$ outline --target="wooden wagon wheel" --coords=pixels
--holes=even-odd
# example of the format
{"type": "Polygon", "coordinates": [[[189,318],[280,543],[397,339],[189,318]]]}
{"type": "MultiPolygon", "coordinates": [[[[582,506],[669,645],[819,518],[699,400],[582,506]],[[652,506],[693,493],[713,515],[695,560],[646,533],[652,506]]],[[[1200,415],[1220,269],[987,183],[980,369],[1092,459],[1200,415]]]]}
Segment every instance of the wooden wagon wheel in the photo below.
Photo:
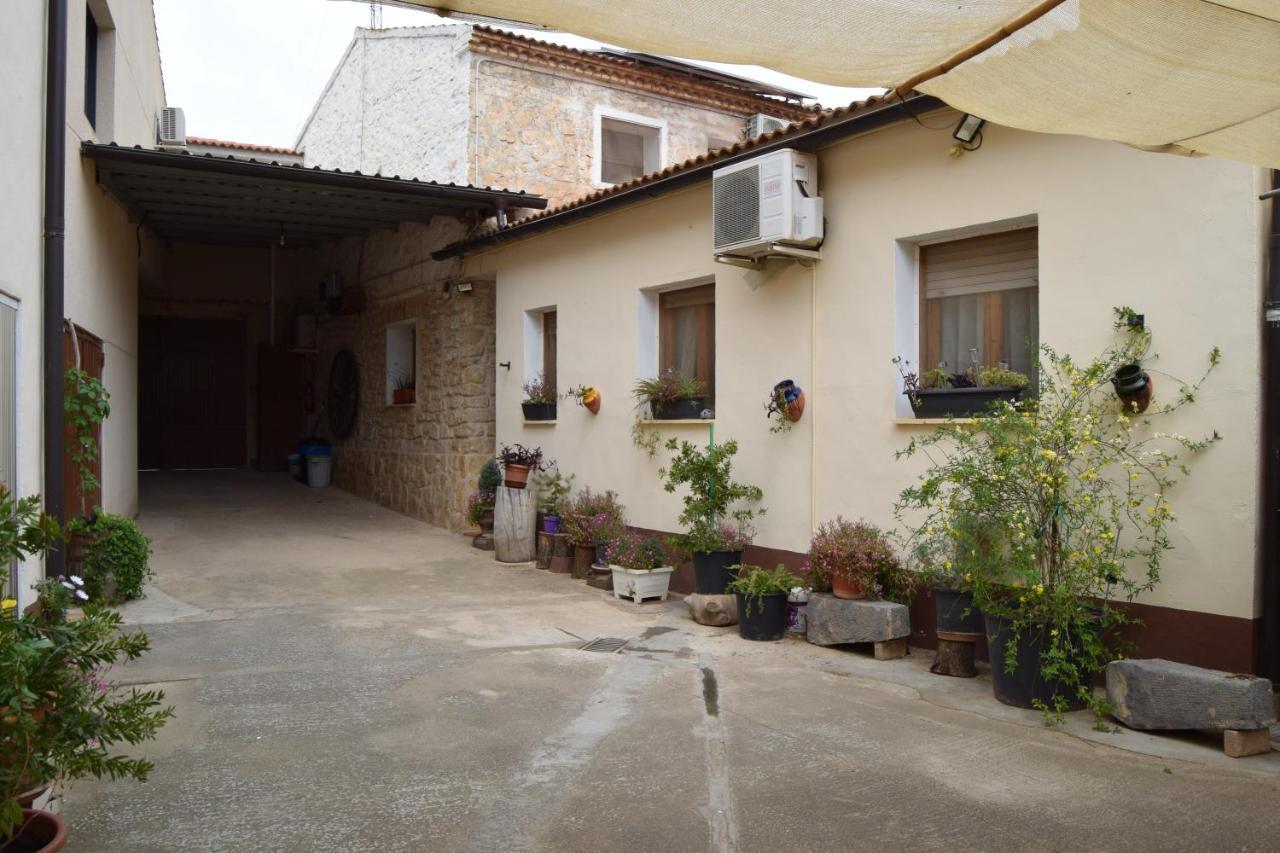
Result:
{"type": "Polygon", "coordinates": [[[356,358],[353,352],[343,349],[335,355],[329,375],[327,413],[330,429],[334,438],[346,438],[354,429],[359,400],[359,372],[356,358]]]}

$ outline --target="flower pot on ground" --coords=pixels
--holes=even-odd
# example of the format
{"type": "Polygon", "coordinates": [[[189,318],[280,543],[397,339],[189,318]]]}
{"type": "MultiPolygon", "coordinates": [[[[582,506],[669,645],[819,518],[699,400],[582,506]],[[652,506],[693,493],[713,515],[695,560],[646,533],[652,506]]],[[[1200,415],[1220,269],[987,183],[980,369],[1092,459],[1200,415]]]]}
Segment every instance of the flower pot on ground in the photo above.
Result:
{"type": "Polygon", "coordinates": [[[594,545],[586,544],[573,545],[573,557],[571,574],[576,579],[585,579],[589,573],[596,557],[596,550],[594,545]]]}
{"type": "Polygon", "coordinates": [[[533,378],[523,383],[524,398],[522,404],[522,408],[525,419],[531,421],[541,421],[554,420],[556,416],[556,404],[557,396],[554,386],[548,382],[545,373],[540,373],[533,378]]]}
{"type": "Polygon", "coordinates": [[[1185,383],[1179,400],[1137,420],[1114,404],[1112,380],[1119,368],[1141,362],[1150,345],[1150,331],[1127,323],[1128,309],[1116,309],[1119,340],[1092,361],[1078,361],[1042,344],[1039,353],[1040,394],[1036,405],[998,407],[972,429],[943,428],[910,442],[900,456],[924,455],[930,463],[917,484],[902,491],[896,509],[900,519],[911,518],[915,553],[963,557],[976,604],[985,614],[996,695],[1001,701],[1040,708],[1048,722],[1058,722],[1065,711],[1087,704],[1101,720],[1108,704],[1092,690],[1094,678],[1117,654],[1113,627],[1130,620],[1118,603],[1154,589],[1172,536],[1172,500],[1180,474],[1188,473],[1186,455],[1204,451],[1220,437],[1213,431],[1198,439],[1159,430],[1152,420],[1194,401],[1201,384],[1220,361],[1220,350],[1211,348],[1205,373],[1195,382],[1185,383]]]}
{"type": "Polygon", "coordinates": [[[853,600],[885,597],[906,604],[913,578],[904,570],[886,534],[875,526],[864,521],[854,522],[838,517],[833,521],[821,524],[812,540],[804,572],[815,590],[823,591],[830,590],[835,597],[853,600]]]}
{"type": "Polygon", "coordinates": [[[644,599],[656,597],[666,601],[671,575],[674,571],[674,566],[670,565],[667,556],[658,540],[653,537],[643,537],[633,532],[626,532],[610,543],[608,550],[608,557],[612,574],[615,598],[632,598],[637,605],[644,599]]]}
{"type": "Polygon", "coordinates": [[[607,543],[621,535],[626,529],[625,510],[614,491],[597,492],[587,486],[570,499],[565,499],[561,514],[562,531],[572,545],[594,548],[599,543],[607,543]]]}
{"type": "Polygon", "coordinates": [[[1149,376],[1142,368],[1140,364],[1132,363],[1118,367],[1111,380],[1116,394],[1122,403],[1126,413],[1139,414],[1143,413],[1150,407],[1153,391],[1153,383],[1149,376]]]}
{"type": "Polygon", "coordinates": [[[788,597],[792,589],[803,585],[803,581],[781,565],[771,570],[756,566],[745,565],[741,567],[737,576],[727,589],[737,597],[740,636],[744,639],[756,641],[769,641],[782,639],[786,635],[789,619],[788,597]]]}
{"type": "Polygon", "coordinates": [[[569,496],[574,478],[573,474],[565,478],[555,466],[549,466],[547,470],[533,475],[530,481],[537,491],[537,507],[540,514],[539,528],[545,532],[553,534],[558,533],[561,523],[561,514],[570,504],[569,496]]]}
{"type": "Polygon", "coordinates": [[[701,381],[684,375],[673,369],[667,369],[656,377],[638,381],[633,390],[633,395],[641,406],[648,405],[651,416],[654,420],[700,419],[705,403],[705,386],[701,381]]]}
{"type": "Polygon", "coordinates": [[[132,518],[99,512],[88,532],[90,537],[84,554],[83,573],[86,594],[95,601],[109,603],[139,599],[143,594],[144,586],[151,573],[148,561],[151,552],[150,541],[132,518]]]}
{"type": "Polygon", "coordinates": [[[526,488],[531,473],[542,471],[555,464],[550,462],[544,463],[542,448],[529,448],[519,444],[512,446],[503,445],[497,459],[503,466],[504,484],[509,488],[522,489],[526,488]]]}
{"type": "Polygon", "coordinates": [[[493,534],[496,491],[503,483],[503,477],[496,459],[490,459],[485,462],[478,477],[477,490],[469,495],[466,513],[468,522],[479,529],[479,533],[473,541],[473,546],[483,550],[492,550],[494,546],[493,534]]]}
{"type": "Polygon", "coordinates": [[[560,520],[559,516],[553,515],[546,515],[543,521],[543,531],[553,535],[559,533],[560,524],[560,520]]]}
{"type": "Polygon", "coordinates": [[[695,579],[695,590],[698,594],[715,595],[725,594],[727,586],[735,577],[745,549],[752,543],[753,530],[745,521],[737,524],[721,523],[707,532],[700,530],[686,538],[686,545],[693,546],[700,550],[690,550],[695,579]]]}
{"type": "Polygon", "coordinates": [[[0,837],[0,849],[17,853],[56,853],[64,848],[68,834],[66,825],[59,816],[47,811],[23,808],[12,834],[6,837],[0,837]]]}

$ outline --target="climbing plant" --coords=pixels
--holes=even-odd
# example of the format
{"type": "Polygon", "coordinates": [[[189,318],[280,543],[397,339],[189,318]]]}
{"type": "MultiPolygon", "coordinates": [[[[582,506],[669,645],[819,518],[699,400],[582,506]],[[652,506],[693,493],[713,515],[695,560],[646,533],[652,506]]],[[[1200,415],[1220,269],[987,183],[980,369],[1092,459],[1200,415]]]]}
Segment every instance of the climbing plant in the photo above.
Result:
{"type": "Polygon", "coordinates": [[[71,427],[72,437],[66,448],[71,461],[77,468],[82,481],[80,515],[82,519],[90,515],[89,498],[100,489],[101,484],[95,474],[95,464],[100,455],[99,440],[101,426],[110,413],[109,394],[102,382],[81,368],[74,367],[67,370],[65,376],[64,413],[66,426],[71,427]]]}

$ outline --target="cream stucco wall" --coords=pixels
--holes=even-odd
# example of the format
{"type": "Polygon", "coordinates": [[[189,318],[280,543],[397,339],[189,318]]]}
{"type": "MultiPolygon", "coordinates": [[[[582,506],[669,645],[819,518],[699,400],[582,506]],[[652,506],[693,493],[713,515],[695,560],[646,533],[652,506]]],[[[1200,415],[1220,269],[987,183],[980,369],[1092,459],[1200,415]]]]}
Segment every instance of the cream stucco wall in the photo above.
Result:
{"type": "MultiPolygon", "coordinates": [[[[140,260],[153,254],[148,235],[139,236],[123,210],[97,188],[92,167],[82,164],[79,147],[82,140],[115,141],[128,145],[153,143],[155,112],[165,103],[151,4],[127,0],[90,0],[108,47],[99,58],[99,87],[103,94],[96,131],[84,116],[84,42],[86,3],[69,3],[68,30],[66,188],[66,316],[104,340],[106,355],[105,382],[112,396],[113,412],[104,429],[103,466],[104,504],[107,511],[134,514],[137,504],[136,451],[136,305],[140,260]]],[[[6,120],[0,123],[0,141],[6,156],[0,167],[0,188],[6,201],[0,213],[0,289],[20,304],[19,406],[17,491],[43,493],[42,393],[43,149],[44,130],[45,4],[24,1],[5,8],[5,25],[0,30],[0,108],[6,120]]],[[[41,567],[23,566],[19,588],[25,598],[41,567]]]]}
{"type": "MultiPolygon", "coordinates": [[[[981,151],[952,159],[949,134],[910,123],[836,144],[820,152],[820,180],[829,225],[822,260],[811,270],[792,263],[756,273],[714,264],[711,253],[709,184],[637,204],[474,256],[467,271],[497,274],[497,362],[513,362],[496,373],[498,441],[540,445],[582,484],[619,490],[634,525],[674,531],[678,501],[660,489],[657,467],[630,443],[631,386],[642,370],[638,363],[640,290],[714,276],[716,284],[717,440],[734,437],[743,445],[736,468],[744,479],[763,486],[770,513],[761,521],[758,545],[803,552],[814,524],[841,514],[892,526],[892,501],[919,469],[893,457],[922,427],[899,422],[899,380],[890,360],[900,350],[913,359],[915,307],[894,311],[898,250],[913,238],[1034,216],[1040,228],[1040,339],[1085,358],[1109,340],[1111,306],[1127,304],[1144,313],[1156,334],[1157,368],[1180,377],[1197,377],[1210,346],[1221,345],[1225,359],[1195,408],[1165,426],[1193,434],[1219,428],[1227,439],[1207,453],[1173,497],[1180,522],[1161,585],[1146,603],[1247,618],[1256,616],[1255,561],[1258,503],[1260,234],[1257,169],[1228,161],[1163,157],[1083,138],[1029,134],[988,126],[981,151]],[[523,312],[553,305],[558,309],[560,387],[586,383],[602,388],[604,404],[598,417],[564,402],[554,427],[522,424],[520,382],[535,366],[523,364],[523,312]],[[808,391],[808,412],[790,434],[771,435],[762,409],[772,384],[792,377],[808,391]]],[[[666,427],[662,433],[706,441],[705,425],[666,427]]],[[[929,126],[951,127],[944,114],[930,117],[929,126]]],[[[1157,375],[1166,393],[1174,381],[1157,375]]]]}

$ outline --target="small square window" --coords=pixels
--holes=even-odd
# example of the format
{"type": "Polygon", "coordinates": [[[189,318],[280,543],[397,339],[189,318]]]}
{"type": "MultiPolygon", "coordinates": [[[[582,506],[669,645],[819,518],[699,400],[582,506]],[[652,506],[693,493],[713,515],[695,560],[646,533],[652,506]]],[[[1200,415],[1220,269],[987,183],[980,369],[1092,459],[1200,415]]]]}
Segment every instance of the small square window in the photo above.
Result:
{"type": "Polygon", "coordinates": [[[599,127],[599,148],[600,152],[599,181],[603,183],[616,184],[632,180],[661,168],[662,127],[615,118],[601,116],[599,127]]]}

